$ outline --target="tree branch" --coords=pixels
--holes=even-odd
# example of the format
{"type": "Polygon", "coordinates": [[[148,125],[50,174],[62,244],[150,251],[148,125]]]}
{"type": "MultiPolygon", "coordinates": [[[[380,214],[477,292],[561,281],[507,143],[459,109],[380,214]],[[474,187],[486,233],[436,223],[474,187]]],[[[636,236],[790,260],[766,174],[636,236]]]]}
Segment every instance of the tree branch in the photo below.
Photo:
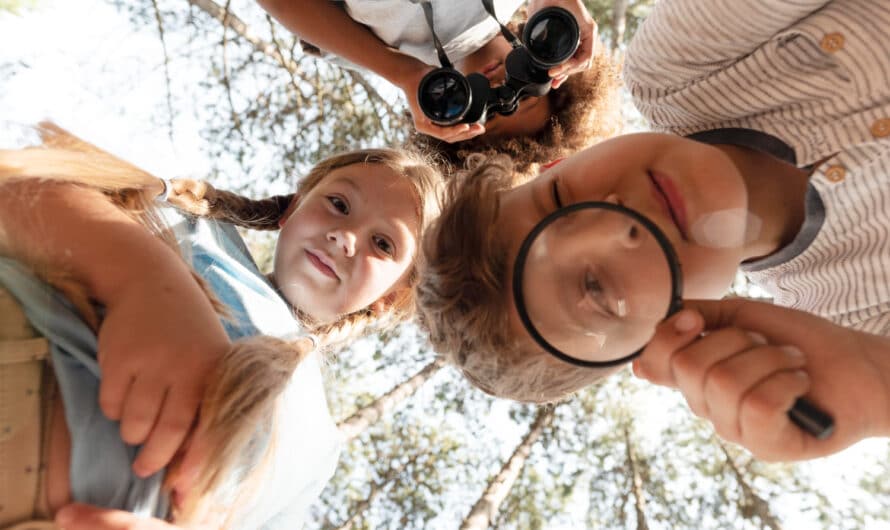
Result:
{"type": "Polygon", "coordinates": [[[162,47],[164,58],[164,70],[166,86],[166,99],[168,110],[168,118],[169,136],[172,143],[174,139],[173,112],[171,82],[169,67],[169,55],[167,49],[161,13],[156,0],[152,0],[152,4],[157,25],[158,32],[162,47]]]}

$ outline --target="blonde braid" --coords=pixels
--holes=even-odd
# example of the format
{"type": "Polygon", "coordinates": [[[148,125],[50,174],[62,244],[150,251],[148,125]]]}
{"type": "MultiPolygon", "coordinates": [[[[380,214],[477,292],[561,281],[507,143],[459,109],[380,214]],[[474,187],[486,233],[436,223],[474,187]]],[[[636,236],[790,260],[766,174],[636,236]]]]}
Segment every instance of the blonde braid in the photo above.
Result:
{"type": "Polygon", "coordinates": [[[278,230],[278,223],[294,199],[294,194],[273,196],[263,199],[253,199],[231,192],[217,189],[206,181],[187,179],[172,179],[168,202],[180,209],[197,216],[210,218],[257,230],[278,230]]]}
{"type": "MultiPolygon", "coordinates": [[[[269,456],[274,437],[273,425],[277,398],[284,390],[297,366],[314,350],[312,339],[304,338],[291,342],[268,336],[254,336],[236,342],[223,358],[211,378],[202,402],[201,417],[208,419],[202,433],[215,450],[206,455],[204,471],[191,488],[197,494],[188,496],[174,515],[178,524],[187,525],[191,522],[200,522],[201,513],[209,506],[230,504],[234,499],[222,499],[215,495],[231,471],[243,471],[246,476],[239,478],[246,480],[257,477],[257,467],[269,456]],[[270,430],[273,437],[262,451],[257,452],[251,446],[264,428],[270,430]]],[[[237,506],[247,502],[250,488],[241,488],[234,501],[237,506]]],[[[172,480],[176,471],[166,478],[172,480]]]]}

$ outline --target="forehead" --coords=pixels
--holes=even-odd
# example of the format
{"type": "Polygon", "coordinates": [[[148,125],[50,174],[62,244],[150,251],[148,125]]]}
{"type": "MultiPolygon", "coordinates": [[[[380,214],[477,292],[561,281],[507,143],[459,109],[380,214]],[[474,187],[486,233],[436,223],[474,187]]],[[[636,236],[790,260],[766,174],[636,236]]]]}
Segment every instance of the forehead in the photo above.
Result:
{"type": "Polygon", "coordinates": [[[318,193],[333,191],[344,191],[355,196],[368,207],[362,209],[362,214],[373,215],[388,220],[406,224],[413,234],[417,234],[420,224],[420,212],[418,194],[410,180],[396,169],[380,163],[356,163],[334,169],[327,174],[311,192],[318,193]]]}

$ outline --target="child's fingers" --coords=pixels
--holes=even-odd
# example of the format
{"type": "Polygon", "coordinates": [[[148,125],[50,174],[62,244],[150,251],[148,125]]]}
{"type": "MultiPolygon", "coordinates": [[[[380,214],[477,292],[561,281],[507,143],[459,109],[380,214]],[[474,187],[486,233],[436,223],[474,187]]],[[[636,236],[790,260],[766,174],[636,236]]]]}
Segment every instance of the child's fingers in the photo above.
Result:
{"type": "Polygon", "coordinates": [[[138,476],[145,477],[154,473],[168,464],[183,443],[193,425],[200,402],[200,395],[174,386],[167,394],[159,418],[133,464],[133,470],[138,476]]]}
{"type": "Polygon", "coordinates": [[[114,421],[120,420],[122,413],[125,400],[133,381],[133,376],[120,370],[114,372],[108,367],[101,367],[102,371],[102,379],[100,383],[98,402],[101,410],[106,417],[114,421]]]}
{"type": "Polygon", "coordinates": [[[143,443],[146,439],[155,423],[169,387],[165,382],[146,377],[139,377],[133,382],[124,404],[120,421],[120,430],[121,438],[128,444],[135,445],[143,443]]]}
{"type": "Polygon", "coordinates": [[[636,376],[646,379],[655,384],[673,387],[677,386],[671,368],[671,356],[678,350],[686,346],[698,337],[702,329],[702,319],[695,311],[683,310],[658,325],[654,336],[644,350],[641,356],[633,362],[633,369],[636,376]]]}
{"type": "MultiPolygon", "coordinates": [[[[704,389],[712,370],[734,356],[749,349],[766,344],[766,340],[761,336],[749,333],[737,328],[724,328],[711,333],[696,340],[684,348],[674,353],[670,360],[670,369],[678,388],[683,394],[693,412],[699,416],[710,417],[709,403],[705,398],[704,389]]],[[[725,370],[721,370],[721,382],[725,370]]]]}
{"type": "Polygon", "coordinates": [[[65,530],[174,530],[178,528],[158,519],[144,517],[126,511],[105,509],[84,504],[75,503],[67,505],[58,511],[55,517],[56,525],[65,530]]]}
{"type": "Polygon", "coordinates": [[[208,443],[204,435],[206,431],[200,422],[188,443],[183,456],[177,467],[175,476],[170,484],[171,488],[175,490],[180,495],[187,496],[191,490],[196,480],[202,466],[204,466],[208,449],[208,443]]]}
{"type": "Polygon", "coordinates": [[[745,446],[759,459],[767,461],[786,460],[789,455],[801,455],[805,444],[813,441],[790,421],[787,416],[787,411],[791,409],[798,398],[810,391],[811,381],[806,371],[794,369],[775,373],[752,388],[743,398],[739,408],[739,422],[740,438],[745,446]]]}
{"type": "Polygon", "coordinates": [[[787,348],[771,346],[756,346],[715,363],[708,371],[700,394],[708,411],[708,417],[722,436],[732,441],[740,441],[741,431],[739,419],[743,400],[751,390],[777,373],[801,368],[806,364],[803,355],[795,348],[787,348]]]}

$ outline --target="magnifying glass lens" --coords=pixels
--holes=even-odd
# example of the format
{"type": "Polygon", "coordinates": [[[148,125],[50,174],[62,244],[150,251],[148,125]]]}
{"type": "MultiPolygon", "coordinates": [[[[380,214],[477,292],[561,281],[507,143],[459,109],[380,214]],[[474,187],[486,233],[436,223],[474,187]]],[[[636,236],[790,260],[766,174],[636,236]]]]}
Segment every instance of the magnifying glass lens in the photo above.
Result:
{"type": "Polygon", "coordinates": [[[678,286],[671,266],[672,250],[665,248],[653,230],[659,230],[634,212],[606,203],[588,203],[596,206],[578,208],[574,205],[550,216],[533,230],[519,254],[521,274],[517,307],[521,307],[527,317],[527,327],[534,338],[565,356],[578,361],[593,363],[617,364],[642,349],[653,336],[656,326],[670,313],[678,286]]]}

